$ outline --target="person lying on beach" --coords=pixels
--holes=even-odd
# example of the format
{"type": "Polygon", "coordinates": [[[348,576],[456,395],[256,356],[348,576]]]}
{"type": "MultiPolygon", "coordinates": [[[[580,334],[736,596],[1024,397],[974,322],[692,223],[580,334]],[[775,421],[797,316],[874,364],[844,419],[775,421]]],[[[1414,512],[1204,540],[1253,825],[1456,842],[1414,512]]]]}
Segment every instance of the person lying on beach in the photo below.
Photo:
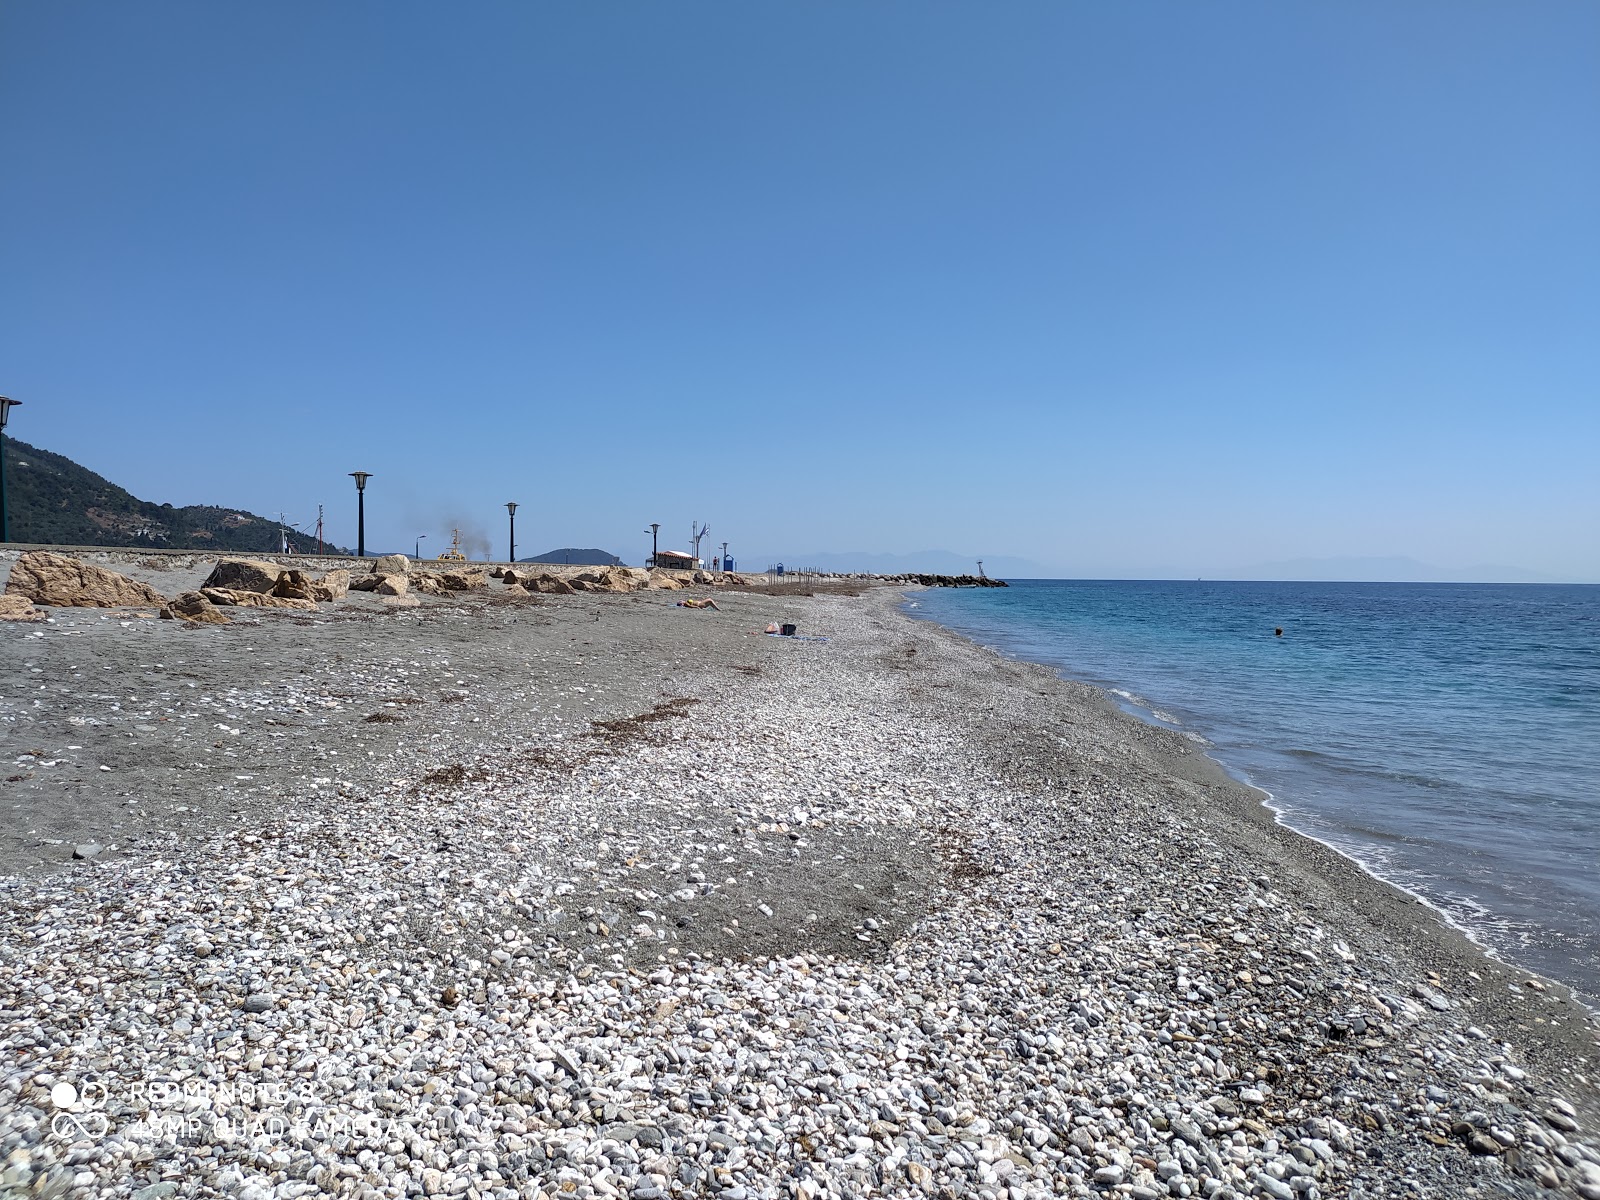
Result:
{"type": "Polygon", "coordinates": [[[689,599],[677,601],[677,606],[695,609],[712,609],[720,612],[720,608],[712,597],[702,599],[689,599]]]}

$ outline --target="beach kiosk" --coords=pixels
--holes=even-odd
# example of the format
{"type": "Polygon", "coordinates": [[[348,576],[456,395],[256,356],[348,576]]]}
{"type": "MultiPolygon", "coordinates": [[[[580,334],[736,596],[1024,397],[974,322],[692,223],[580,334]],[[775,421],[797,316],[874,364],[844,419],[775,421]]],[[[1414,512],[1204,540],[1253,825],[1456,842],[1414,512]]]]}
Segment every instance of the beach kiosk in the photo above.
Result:
{"type": "Polygon", "coordinates": [[[692,555],[681,552],[665,550],[655,552],[652,564],[655,567],[673,570],[692,570],[696,568],[696,561],[692,555]]]}

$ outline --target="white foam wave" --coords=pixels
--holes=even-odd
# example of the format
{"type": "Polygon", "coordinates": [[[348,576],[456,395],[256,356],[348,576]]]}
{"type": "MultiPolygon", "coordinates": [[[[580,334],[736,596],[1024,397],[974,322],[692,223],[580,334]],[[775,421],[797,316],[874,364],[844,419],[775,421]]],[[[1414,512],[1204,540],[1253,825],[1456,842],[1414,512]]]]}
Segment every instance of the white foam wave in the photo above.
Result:
{"type": "Polygon", "coordinates": [[[1463,936],[1489,958],[1504,965],[1511,965],[1488,938],[1488,931],[1503,923],[1480,919],[1488,916],[1489,910],[1480,904],[1462,905],[1479,911],[1466,917],[1450,903],[1460,898],[1448,894],[1437,901],[1406,882],[1409,873],[1392,865],[1392,857],[1383,846],[1343,839],[1312,831],[1302,824],[1290,823],[1287,811],[1271,792],[1245,778],[1247,784],[1264,795],[1263,806],[1273,813],[1275,823],[1325,847],[1351,862],[1370,878],[1395,888],[1435,913],[1442,922],[1463,936]]]}

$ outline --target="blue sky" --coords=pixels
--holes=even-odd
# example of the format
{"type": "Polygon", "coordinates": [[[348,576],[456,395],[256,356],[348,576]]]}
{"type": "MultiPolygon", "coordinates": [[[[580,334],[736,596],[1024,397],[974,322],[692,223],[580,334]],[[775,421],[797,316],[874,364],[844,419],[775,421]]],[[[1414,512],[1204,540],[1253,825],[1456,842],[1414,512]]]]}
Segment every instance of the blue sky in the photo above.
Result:
{"type": "Polygon", "coordinates": [[[652,519],[678,543],[698,517],[748,561],[842,550],[1023,556],[1068,575],[1214,575],[1249,564],[1334,556],[1407,556],[1452,567],[1494,562],[1567,579],[1600,580],[1600,5],[1577,3],[696,4],[106,3],[18,0],[0,7],[0,390],[24,402],[10,430],[158,501],[227,503],[307,521],[323,502],[335,537],[354,540],[352,469],[371,470],[368,546],[395,549],[464,521],[503,541],[504,500],[518,500],[520,550],[597,544],[636,562],[652,519]]]}

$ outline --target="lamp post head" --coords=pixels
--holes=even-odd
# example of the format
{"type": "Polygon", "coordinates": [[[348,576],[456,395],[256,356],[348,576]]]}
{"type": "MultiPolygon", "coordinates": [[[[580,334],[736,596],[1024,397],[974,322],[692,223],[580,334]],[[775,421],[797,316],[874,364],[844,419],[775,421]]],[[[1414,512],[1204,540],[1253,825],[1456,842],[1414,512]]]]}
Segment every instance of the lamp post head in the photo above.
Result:
{"type": "Polygon", "coordinates": [[[350,473],[351,477],[355,479],[358,492],[364,492],[367,480],[371,477],[371,473],[363,471],[355,471],[350,473]]]}
{"type": "Polygon", "coordinates": [[[10,409],[15,406],[19,406],[22,403],[5,396],[0,396],[0,429],[4,428],[8,422],[10,409]]]}
{"type": "Polygon", "coordinates": [[[518,506],[517,502],[507,502],[505,506],[507,508],[510,515],[514,516],[518,506]]]}

